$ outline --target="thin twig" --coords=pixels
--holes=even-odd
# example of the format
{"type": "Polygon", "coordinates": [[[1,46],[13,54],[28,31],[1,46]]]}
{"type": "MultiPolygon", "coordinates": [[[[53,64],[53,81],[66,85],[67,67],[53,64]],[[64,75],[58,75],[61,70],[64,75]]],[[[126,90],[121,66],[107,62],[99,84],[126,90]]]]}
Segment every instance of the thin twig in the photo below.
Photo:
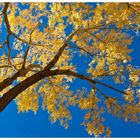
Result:
{"type": "Polygon", "coordinates": [[[7,40],[5,41],[4,41],[0,47],[1,48],[2,48],[7,44],[7,40]]]}
{"type": "Polygon", "coordinates": [[[103,93],[101,90],[94,86],[95,89],[105,98],[106,98],[110,105],[111,107],[112,105],[112,104],[110,100],[109,99],[110,97],[103,93]]]}
{"type": "Polygon", "coordinates": [[[37,24],[33,29],[30,34],[30,37],[29,41],[28,46],[23,59],[24,59],[23,62],[22,68],[25,68],[25,65],[27,57],[30,47],[31,42],[32,42],[31,38],[32,34],[36,28],[39,24],[37,24]]]}
{"type": "Polygon", "coordinates": [[[53,84],[53,83],[49,77],[48,78],[49,82],[51,85],[55,93],[56,95],[57,93],[53,84]]]}
{"type": "Polygon", "coordinates": [[[104,86],[116,91],[126,95],[129,95],[127,93],[118,89],[114,88],[114,87],[109,85],[96,80],[94,80],[96,83],[104,86]]]}
{"type": "MultiPolygon", "coordinates": [[[[88,55],[92,57],[93,59],[94,57],[94,55],[87,51],[83,48],[78,46],[79,47],[74,46],[70,46],[70,47],[78,49],[84,52],[88,55]]],[[[69,45],[69,44],[68,43],[68,45],[69,45]]]]}
{"type": "MultiPolygon", "coordinates": [[[[19,37],[14,33],[12,32],[11,34],[18,40],[26,44],[28,44],[29,42],[19,37]]],[[[31,43],[29,44],[35,46],[39,46],[46,47],[51,45],[43,44],[32,43],[34,42],[31,43]]]]}
{"type": "Polygon", "coordinates": [[[94,37],[98,40],[102,42],[103,44],[107,44],[108,43],[104,40],[103,40],[96,35],[95,35],[92,33],[88,31],[85,31],[94,37]]]}

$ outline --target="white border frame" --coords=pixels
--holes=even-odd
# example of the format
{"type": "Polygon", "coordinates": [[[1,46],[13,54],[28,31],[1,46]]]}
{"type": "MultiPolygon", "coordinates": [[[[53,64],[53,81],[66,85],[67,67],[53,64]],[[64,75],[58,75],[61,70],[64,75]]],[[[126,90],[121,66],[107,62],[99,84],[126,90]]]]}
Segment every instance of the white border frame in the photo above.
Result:
{"type": "Polygon", "coordinates": [[[0,0],[0,2],[140,2],[140,0],[0,0]]]}

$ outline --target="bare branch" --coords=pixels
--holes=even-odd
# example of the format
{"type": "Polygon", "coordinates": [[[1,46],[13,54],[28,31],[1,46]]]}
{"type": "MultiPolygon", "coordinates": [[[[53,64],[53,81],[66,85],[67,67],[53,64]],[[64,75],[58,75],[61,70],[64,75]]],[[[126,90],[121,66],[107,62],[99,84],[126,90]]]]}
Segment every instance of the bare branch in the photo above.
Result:
{"type": "Polygon", "coordinates": [[[4,16],[4,20],[7,28],[8,34],[11,34],[10,24],[9,23],[7,15],[7,11],[9,6],[9,3],[5,3],[5,6],[3,12],[4,16]]]}
{"type": "MultiPolygon", "coordinates": [[[[79,47],[74,46],[70,46],[70,47],[78,49],[84,52],[88,55],[92,57],[93,59],[94,57],[94,55],[87,51],[83,48],[78,46],[79,47]]],[[[69,45],[69,44],[68,43],[68,45],[69,45]]]]}
{"type": "Polygon", "coordinates": [[[13,66],[5,65],[1,65],[0,68],[12,67],[13,66]]]}
{"type": "Polygon", "coordinates": [[[6,11],[7,13],[8,5],[9,7],[9,2],[6,2],[4,6],[3,10],[0,15],[3,15],[6,11]]]}
{"type": "Polygon", "coordinates": [[[9,42],[10,38],[10,34],[8,34],[7,37],[7,42],[8,52],[8,56],[7,54],[8,58],[8,61],[11,66],[12,64],[10,58],[11,54],[10,43],[9,44],[10,40],[9,42]]]}
{"type": "Polygon", "coordinates": [[[57,93],[53,84],[53,83],[49,77],[48,78],[49,82],[53,89],[56,95],[56,93],[57,93]]]}
{"type": "Polygon", "coordinates": [[[101,91],[101,90],[94,86],[95,89],[105,98],[106,98],[110,105],[111,107],[112,105],[112,104],[110,100],[108,99],[110,98],[112,98],[108,96],[101,91]]]}
{"type": "Polygon", "coordinates": [[[15,68],[17,70],[16,66],[12,64],[11,59],[11,55],[10,42],[10,35],[12,34],[8,34],[7,37],[7,41],[8,53],[8,60],[9,64],[15,68]]]}
{"type": "Polygon", "coordinates": [[[36,28],[39,24],[37,24],[33,29],[30,34],[30,37],[27,49],[25,53],[23,63],[22,68],[25,68],[25,65],[27,57],[30,47],[31,42],[32,42],[31,38],[32,34],[36,28]]]}
{"type": "Polygon", "coordinates": [[[104,86],[116,91],[121,93],[122,94],[128,95],[126,92],[122,91],[111,86],[106,84],[99,81],[95,80],[96,83],[104,86]]]}
{"type": "Polygon", "coordinates": [[[96,35],[95,35],[92,33],[88,31],[85,31],[94,37],[98,40],[102,42],[103,44],[107,44],[107,42],[106,42],[100,38],[96,35]]]}
{"type": "MultiPolygon", "coordinates": [[[[10,65],[1,65],[0,68],[9,68],[7,67],[12,68],[12,66],[10,65]]],[[[21,65],[23,63],[17,63],[19,64],[14,64],[17,65],[21,65]]]]}
{"type": "MultiPolygon", "coordinates": [[[[9,59],[7,58],[9,57],[3,57],[5,58],[0,58],[0,61],[5,60],[9,59]]],[[[22,57],[10,57],[13,59],[20,59],[24,57],[22,57]]]]}
{"type": "Polygon", "coordinates": [[[96,76],[97,79],[97,77],[110,76],[115,76],[117,74],[109,74],[112,72],[116,72],[118,70],[107,70],[109,71],[105,71],[105,72],[101,74],[96,76]]]}
{"type": "Polygon", "coordinates": [[[7,44],[7,40],[5,41],[4,41],[0,47],[1,48],[2,48],[7,44]]]}

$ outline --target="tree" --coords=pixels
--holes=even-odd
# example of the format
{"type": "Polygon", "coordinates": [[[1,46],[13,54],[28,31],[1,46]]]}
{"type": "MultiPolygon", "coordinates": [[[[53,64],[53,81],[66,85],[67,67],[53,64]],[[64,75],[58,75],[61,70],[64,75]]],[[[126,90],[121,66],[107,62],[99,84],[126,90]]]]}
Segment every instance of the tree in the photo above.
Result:
{"type": "Polygon", "coordinates": [[[66,129],[68,126],[68,122],[72,117],[69,110],[69,106],[78,106],[82,110],[88,111],[85,115],[83,124],[89,134],[97,136],[101,135],[110,136],[111,132],[108,126],[104,126],[104,122],[105,118],[103,117],[104,111],[129,121],[139,121],[140,119],[139,112],[140,114],[140,98],[139,81],[140,71],[131,65],[131,54],[132,50],[129,48],[135,36],[134,32],[139,32],[140,20],[139,12],[140,4],[138,3],[104,3],[95,5],[91,5],[86,3],[0,3],[1,14],[0,15],[1,36],[0,81],[0,111],[2,112],[9,103],[14,99],[18,107],[18,111],[22,112],[30,110],[37,112],[39,105],[39,99],[42,99],[42,109],[47,110],[50,115],[50,121],[54,122],[59,121],[66,129]],[[91,86],[90,92],[84,88],[78,89],[76,93],[70,89],[70,85],[74,83],[76,78],[87,81],[91,86]],[[86,56],[86,60],[87,67],[80,74],[78,65],[74,65],[75,58],[75,57],[81,56],[81,63],[84,63],[83,56],[86,56]],[[119,84],[124,86],[124,90],[121,90],[105,82],[108,80],[113,80],[116,85],[119,84]],[[114,91],[111,95],[102,90],[101,86],[114,91]]]}

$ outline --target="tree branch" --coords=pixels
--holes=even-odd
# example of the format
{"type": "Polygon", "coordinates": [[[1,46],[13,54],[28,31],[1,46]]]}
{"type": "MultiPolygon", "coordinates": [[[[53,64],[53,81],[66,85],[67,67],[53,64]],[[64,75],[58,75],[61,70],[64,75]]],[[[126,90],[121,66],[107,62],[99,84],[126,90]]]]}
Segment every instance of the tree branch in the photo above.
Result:
{"type": "Polygon", "coordinates": [[[56,63],[59,59],[64,50],[68,45],[68,41],[76,34],[81,31],[79,28],[78,30],[72,33],[66,40],[62,47],[61,46],[57,53],[54,57],[48,64],[44,69],[46,70],[50,70],[56,63]]]}
{"type": "Polygon", "coordinates": [[[112,105],[112,104],[110,100],[108,99],[110,98],[112,98],[108,96],[101,91],[101,90],[94,86],[94,88],[106,99],[109,103],[111,107],[112,105]]]}
{"type": "Polygon", "coordinates": [[[13,66],[5,65],[1,65],[0,68],[12,67],[13,66]]]}
{"type": "Polygon", "coordinates": [[[9,5],[9,2],[6,2],[5,4],[2,12],[1,15],[5,13],[5,11],[6,13],[9,5]]]}
{"type": "Polygon", "coordinates": [[[5,41],[4,41],[0,47],[1,48],[2,48],[7,44],[7,40],[5,41]]]}
{"type": "Polygon", "coordinates": [[[122,91],[111,86],[106,84],[99,81],[97,81],[95,80],[96,83],[104,86],[116,91],[122,94],[128,95],[126,92],[122,91]]]}
{"type": "MultiPolygon", "coordinates": [[[[129,10],[129,8],[134,11],[137,15],[140,15],[140,12],[134,8],[132,4],[128,2],[126,3],[128,7],[129,10]]],[[[140,7],[139,6],[139,8],[140,8],[140,7]]]]}
{"type": "MultiPolygon", "coordinates": [[[[70,46],[71,48],[75,48],[80,50],[84,52],[88,55],[92,57],[93,59],[94,57],[94,55],[87,51],[83,48],[78,46],[79,47],[74,46],[70,46]]],[[[69,45],[69,44],[68,43],[68,45],[69,45]]]]}
{"type": "Polygon", "coordinates": [[[49,82],[52,87],[52,88],[56,95],[56,93],[57,93],[55,89],[54,85],[49,76],[48,78],[49,82]]]}
{"type": "MultiPolygon", "coordinates": [[[[14,33],[12,31],[12,35],[18,40],[26,44],[28,44],[29,42],[19,37],[14,33]]],[[[46,47],[50,45],[42,44],[32,43],[34,42],[30,43],[31,44],[29,45],[37,46],[41,46],[46,47]]]]}
{"type": "Polygon", "coordinates": [[[32,65],[29,65],[26,69],[22,69],[20,70],[11,77],[9,78],[4,79],[1,83],[0,81],[0,91],[4,90],[4,89],[12,84],[14,80],[15,80],[19,77],[25,76],[31,69],[32,68],[37,68],[37,67],[41,69],[42,68],[38,65],[30,64],[32,65]]]}
{"type": "Polygon", "coordinates": [[[17,70],[16,66],[12,64],[11,59],[11,55],[10,42],[10,35],[12,34],[8,34],[7,37],[7,45],[8,49],[8,53],[7,57],[8,55],[8,60],[9,64],[15,68],[17,70]]]}
{"type": "MultiPolygon", "coordinates": [[[[4,15],[4,19],[7,29],[8,33],[13,35],[16,39],[23,42],[24,43],[28,44],[29,42],[23,39],[22,39],[19,37],[13,32],[11,30],[10,26],[7,15],[7,11],[9,6],[9,3],[5,3],[4,9],[2,13],[4,15]]],[[[31,45],[44,46],[49,46],[47,45],[41,44],[31,43],[31,45]]]]}
{"type": "Polygon", "coordinates": [[[104,44],[107,44],[107,42],[106,42],[100,38],[96,35],[95,35],[92,33],[88,31],[86,31],[87,33],[91,35],[104,44]]]}
{"type": "Polygon", "coordinates": [[[4,19],[7,29],[8,33],[11,34],[10,24],[9,23],[7,15],[7,11],[9,6],[9,3],[5,3],[4,10],[3,9],[4,19]]]}
{"type": "Polygon", "coordinates": [[[31,38],[32,34],[36,28],[39,24],[37,24],[33,29],[30,34],[30,37],[29,41],[28,46],[23,59],[24,59],[23,62],[22,68],[25,68],[25,65],[27,57],[30,47],[31,41],[32,43],[31,38]]]}
{"type": "Polygon", "coordinates": [[[9,42],[10,38],[10,34],[8,34],[7,37],[7,42],[8,52],[7,57],[8,55],[8,61],[11,66],[12,64],[10,58],[11,54],[10,43],[9,42]]]}
{"type": "Polygon", "coordinates": [[[52,71],[44,70],[40,71],[37,73],[29,77],[20,83],[18,84],[3,95],[0,99],[0,112],[3,111],[4,108],[15,98],[23,91],[27,89],[29,87],[38,82],[46,77],[58,75],[64,75],[73,76],[80,79],[85,80],[93,84],[96,84],[97,83],[105,86],[121,93],[122,93],[126,94],[125,93],[110,86],[106,84],[104,84],[100,82],[98,82],[92,79],[88,76],[85,76],[81,74],[79,74],[73,71],[67,70],[61,70],[55,69],[57,70],[50,70],[52,71]]]}
{"type": "MultiPolygon", "coordinates": [[[[94,80],[90,77],[79,74],[73,71],[67,70],[51,70],[53,67],[57,62],[65,49],[68,45],[69,40],[76,34],[83,32],[90,29],[78,29],[69,36],[64,43],[60,48],[57,53],[54,57],[43,70],[38,72],[27,78],[5,93],[0,99],[0,112],[15,98],[23,91],[27,89],[29,87],[46,77],[60,75],[64,75],[73,76],[80,79],[85,80],[93,84],[95,84],[97,83],[112,89],[118,92],[122,93],[126,94],[125,93],[108,85],[94,80]]],[[[4,81],[0,83],[0,91],[12,84],[12,83],[17,77],[26,75],[26,74],[30,69],[28,66],[26,69],[22,69],[20,70],[10,78],[5,79],[4,81]]],[[[29,42],[24,40],[20,38],[14,33],[11,31],[10,26],[6,12],[7,12],[8,7],[9,3],[5,4],[3,15],[4,13],[4,20],[7,28],[8,34],[9,37],[11,33],[16,39],[17,39],[25,43],[29,43],[29,45],[26,52],[24,57],[24,61],[25,61],[27,56],[30,44],[30,40],[29,42]]],[[[102,24],[99,28],[98,26],[93,28],[91,29],[105,29],[100,27],[102,27],[102,24]]],[[[31,41],[31,37],[30,35],[30,39],[31,41]]],[[[110,28],[105,28],[108,29],[110,28]]],[[[25,62],[24,63],[25,66],[25,62]]],[[[8,42],[7,43],[8,45],[8,42]]]]}
{"type": "MultiPolygon", "coordinates": [[[[96,26],[92,28],[83,29],[79,29],[72,33],[66,40],[62,47],[61,46],[57,53],[54,57],[44,69],[46,70],[50,70],[56,63],[59,59],[64,50],[68,45],[69,40],[72,39],[73,36],[79,33],[89,31],[87,30],[94,29],[113,29],[111,28],[100,28],[103,26],[96,26]]],[[[108,23],[107,25],[109,25],[108,23]]],[[[116,27],[115,29],[117,29],[116,27]]],[[[102,42],[104,42],[103,40],[102,42]]],[[[97,39],[97,36],[96,37],[97,39]]]]}
{"type": "Polygon", "coordinates": [[[0,112],[15,98],[23,91],[32,85],[44,78],[49,76],[54,75],[56,74],[58,70],[48,71],[42,70],[44,71],[41,71],[29,77],[20,83],[18,84],[3,95],[0,99],[0,112]]]}
{"type": "Polygon", "coordinates": [[[9,3],[5,3],[4,10],[3,11],[5,24],[8,32],[7,38],[6,41],[1,45],[6,45],[7,43],[8,51],[8,61],[10,65],[12,65],[17,71],[17,68],[13,65],[12,64],[11,59],[10,61],[11,54],[10,45],[9,41],[10,43],[9,39],[10,40],[11,31],[10,26],[7,15],[7,11],[9,6],[9,3]]]}

